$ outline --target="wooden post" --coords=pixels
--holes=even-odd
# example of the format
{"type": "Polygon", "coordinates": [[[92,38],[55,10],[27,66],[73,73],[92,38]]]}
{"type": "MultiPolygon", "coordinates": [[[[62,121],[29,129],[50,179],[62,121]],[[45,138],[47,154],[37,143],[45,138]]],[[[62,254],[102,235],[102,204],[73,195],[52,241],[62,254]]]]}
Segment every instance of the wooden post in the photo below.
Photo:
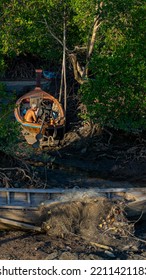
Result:
{"type": "Polygon", "coordinates": [[[37,69],[35,70],[36,74],[36,87],[39,87],[40,89],[41,85],[41,79],[42,73],[42,69],[37,69]]]}

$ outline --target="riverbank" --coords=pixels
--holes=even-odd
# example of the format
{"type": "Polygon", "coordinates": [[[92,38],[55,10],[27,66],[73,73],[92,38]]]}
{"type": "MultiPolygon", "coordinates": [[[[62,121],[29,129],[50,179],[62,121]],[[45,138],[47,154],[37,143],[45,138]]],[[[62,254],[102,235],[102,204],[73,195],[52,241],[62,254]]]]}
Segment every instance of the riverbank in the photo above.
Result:
{"type": "MultiPolygon", "coordinates": [[[[9,184],[13,187],[13,182],[17,188],[26,187],[32,188],[37,187],[47,188],[57,187],[69,189],[79,189],[86,188],[88,189],[96,187],[102,188],[135,187],[146,187],[146,135],[142,134],[129,135],[123,132],[104,129],[99,129],[98,126],[92,126],[87,122],[77,121],[71,113],[73,109],[69,111],[70,115],[67,119],[67,127],[64,139],[60,141],[58,146],[46,147],[42,149],[34,149],[26,143],[22,136],[18,140],[18,144],[12,156],[2,153],[0,165],[1,171],[1,186],[9,184]],[[7,171],[6,177],[4,171],[7,171]]],[[[136,220],[128,221],[121,205],[121,201],[115,200],[106,201],[94,199],[88,203],[76,201],[76,204],[64,204],[62,208],[57,208],[51,209],[51,224],[48,220],[48,228],[51,228],[50,232],[41,233],[20,231],[1,231],[0,236],[1,252],[0,259],[90,259],[100,259],[104,260],[109,259],[146,259],[145,250],[146,252],[146,231],[145,224],[141,221],[142,213],[136,220]],[[108,224],[108,219],[115,206],[117,204],[120,220],[118,226],[122,230],[119,232],[116,224],[108,224]],[[105,203],[109,212],[104,215],[105,203]],[[59,231],[59,236],[55,233],[59,231]],[[128,228],[129,224],[133,227],[128,228]],[[125,223],[126,227],[122,225],[125,223]]],[[[117,223],[117,216],[115,216],[114,222],[117,223]]]]}
{"type": "MultiPolygon", "coordinates": [[[[145,239],[146,235],[145,223],[140,220],[140,216],[137,220],[128,221],[122,209],[121,201],[116,200],[104,201],[100,197],[98,201],[94,199],[87,203],[79,201],[75,203],[64,204],[59,211],[55,208],[51,209],[48,222],[49,233],[41,233],[18,231],[1,231],[0,236],[1,252],[0,259],[58,259],[76,259],[101,260],[112,259],[145,260],[146,243],[145,239]],[[116,226],[112,224],[108,224],[108,219],[116,205],[120,209],[118,229],[121,228],[121,232],[117,231],[116,226]],[[105,202],[107,211],[105,214],[105,202]],[[132,228],[127,229],[131,224],[132,228]],[[126,223],[126,228],[122,222],[126,223]],[[79,225],[82,220],[82,226],[79,225]]],[[[34,149],[21,139],[15,153],[15,158],[2,155],[1,168],[18,166],[28,170],[29,179],[38,179],[38,184],[43,183],[43,187],[62,187],[70,189],[92,188],[97,187],[101,188],[110,187],[116,188],[121,187],[135,187],[146,186],[146,167],[145,158],[146,152],[144,138],[127,138],[122,135],[110,134],[106,131],[93,131],[87,123],[71,131],[66,133],[64,138],[57,147],[44,148],[43,150],[38,149],[34,149]]],[[[18,178],[17,187],[23,184],[17,173],[18,178]]],[[[24,177],[23,186],[27,183],[24,177]]],[[[116,216],[114,222],[117,223],[116,216]]]]}

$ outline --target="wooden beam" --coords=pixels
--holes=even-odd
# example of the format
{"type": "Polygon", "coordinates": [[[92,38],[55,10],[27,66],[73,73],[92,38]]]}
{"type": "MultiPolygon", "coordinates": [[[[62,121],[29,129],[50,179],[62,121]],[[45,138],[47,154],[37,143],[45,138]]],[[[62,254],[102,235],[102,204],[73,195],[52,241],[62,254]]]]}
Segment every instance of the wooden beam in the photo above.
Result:
{"type": "Polygon", "coordinates": [[[72,188],[74,189],[57,188],[41,189],[37,189],[19,188],[0,188],[0,192],[10,192],[27,193],[50,193],[48,194],[57,193],[62,193],[79,192],[86,192],[93,191],[102,193],[107,192],[115,192],[113,193],[120,192],[131,192],[140,191],[145,193],[146,195],[146,188],[144,187],[138,188],[140,187],[133,187],[131,184],[131,187],[116,187],[116,182],[114,182],[114,187],[112,188],[95,188],[84,188],[78,189],[72,188]]]}
{"type": "Polygon", "coordinates": [[[24,230],[31,230],[35,231],[40,232],[42,231],[41,227],[39,227],[26,223],[22,222],[24,223],[16,221],[4,218],[0,218],[0,223],[5,224],[12,227],[16,227],[20,228],[24,230]]]}

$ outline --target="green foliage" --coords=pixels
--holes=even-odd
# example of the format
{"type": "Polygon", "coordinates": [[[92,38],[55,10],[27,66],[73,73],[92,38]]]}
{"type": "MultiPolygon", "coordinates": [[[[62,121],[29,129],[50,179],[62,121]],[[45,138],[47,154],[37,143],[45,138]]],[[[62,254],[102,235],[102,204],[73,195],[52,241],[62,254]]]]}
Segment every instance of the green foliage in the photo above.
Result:
{"type": "Polygon", "coordinates": [[[2,48],[1,43],[0,46],[0,78],[3,77],[5,69],[5,65],[4,58],[1,48],[2,48]]]}
{"type": "Polygon", "coordinates": [[[25,0],[13,0],[9,1],[1,1],[0,6],[2,17],[0,18],[1,28],[0,32],[2,44],[2,52],[9,56],[13,56],[28,53],[32,53],[48,59],[55,58],[57,61],[59,57],[62,57],[62,46],[58,42],[50,33],[54,34],[61,42],[63,35],[63,25],[64,9],[65,13],[67,30],[67,47],[72,50],[76,46],[85,44],[89,33],[90,27],[93,22],[93,18],[95,13],[95,9],[96,1],[94,0],[87,1],[83,0],[74,0],[76,1],[68,0],[64,1],[56,0],[33,0],[29,1],[25,0]],[[46,19],[48,27],[44,24],[46,19]]]}
{"type": "Polygon", "coordinates": [[[91,37],[94,20],[98,18],[101,27],[97,29],[96,39],[96,43],[89,67],[89,71],[92,75],[88,77],[88,83],[85,83],[81,88],[83,102],[87,105],[88,114],[84,115],[84,118],[88,117],[104,126],[108,126],[129,131],[133,131],[141,129],[145,129],[146,84],[145,55],[146,57],[145,42],[145,32],[146,28],[145,17],[145,5],[143,0],[92,0],[88,1],[84,0],[68,0],[64,1],[56,0],[8,0],[4,1],[0,1],[0,22],[1,26],[0,33],[1,40],[0,45],[1,52],[0,65],[3,65],[3,55],[10,57],[22,54],[33,54],[50,61],[54,59],[58,62],[62,57],[62,48],[63,24],[64,10],[67,28],[66,33],[66,45],[70,52],[77,50],[77,55],[85,66],[86,48],[91,37]]]}
{"type": "Polygon", "coordinates": [[[98,37],[99,41],[97,41],[96,48],[90,65],[90,69],[93,79],[89,79],[88,82],[81,87],[82,99],[87,106],[88,111],[88,115],[93,121],[98,122],[102,125],[124,130],[130,132],[146,130],[146,64],[145,57],[146,53],[144,41],[146,26],[144,19],[145,9],[141,2],[137,0],[137,4],[127,11],[121,14],[121,17],[115,21],[112,18],[112,28],[110,24],[104,24],[98,37]],[[101,41],[101,37],[102,35],[102,43],[101,41]]]}
{"type": "Polygon", "coordinates": [[[14,56],[27,53],[37,55],[43,58],[46,57],[50,58],[53,57],[53,52],[57,59],[57,53],[58,55],[57,49],[50,54],[50,49],[54,50],[52,37],[48,33],[46,27],[43,21],[44,20],[43,16],[50,17],[48,9],[47,10],[48,1],[43,1],[35,0],[29,1],[23,0],[21,1],[17,0],[15,1],[11,1],[1,4],[2,16],[0,20],[1,22],[1,28],[0,33],[1,37],[2,49],[3,54],[13,57],[14,56]]]}
{"type": "Polygon", "coordinates": [[[17,138],[19,134],[19,126],[13,118],[14,114],[13,115],[14,105],[14,97],[10,96],[8,98],[6,91],[5,92],[5,87],[1,82],[0,85],[0,150],[7,151],[5,152],[10,153],[14,152],[15,146],[17,144],[18,140],[17,138]]]}

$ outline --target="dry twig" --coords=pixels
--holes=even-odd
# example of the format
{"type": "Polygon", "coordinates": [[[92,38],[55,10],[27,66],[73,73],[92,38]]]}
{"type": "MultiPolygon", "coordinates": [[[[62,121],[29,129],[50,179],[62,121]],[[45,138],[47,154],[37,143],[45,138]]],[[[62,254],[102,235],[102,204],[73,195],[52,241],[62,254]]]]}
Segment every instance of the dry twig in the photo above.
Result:
{"type": "Polygon", "coordinates": [[[114,250],[110,247],[106,245],[101,244],[94,242],[90,242],[90,243],[92,246],[104,249],[113,251],[114,250]]]}

